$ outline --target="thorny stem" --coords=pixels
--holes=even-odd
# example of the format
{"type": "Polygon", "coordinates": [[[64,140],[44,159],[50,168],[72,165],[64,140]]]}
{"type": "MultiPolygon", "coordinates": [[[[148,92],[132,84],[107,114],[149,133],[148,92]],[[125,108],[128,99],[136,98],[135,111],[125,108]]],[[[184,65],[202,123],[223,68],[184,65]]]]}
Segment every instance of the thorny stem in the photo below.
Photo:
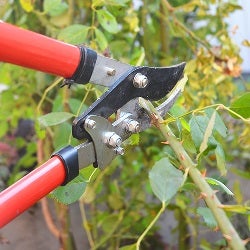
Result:
{"type": "Polygon", "coordinates": [[[188,173],[191,178],[200,190],[203,195],[203,198],[213,214],[224,237],[227,241],[229,246],[234,250],[244,250],[245,248],[243,240],[239,236],[235,229],[228,218],[225,212],[221,207],[222,205],[218,199],[214,192],[200,172],[196,167],[196,165],[189,156],[183,147],[181,143],[177,139],[169,127],[165,125],[163,119],[157,111],[150,102],[140,98],[140,103],[142,107],[146,110],[153,119],[154,124],[161,132],[171,147],[174,151],[180,162],[183,168],[186,170],[188,169],[188,173]]]}
{"type": "Polygon", "coordinates": [[[166,203],[164,202],[162,202],[162,206],[158,213],[157,214],[151,222],[140,236],[137,241],[136,244],[136,250],[139,250],[140,249],[140,245],[142,241],[149,231],[153,226],[159,218],[163,212],[164,212],[166,207],[166,203]]]}

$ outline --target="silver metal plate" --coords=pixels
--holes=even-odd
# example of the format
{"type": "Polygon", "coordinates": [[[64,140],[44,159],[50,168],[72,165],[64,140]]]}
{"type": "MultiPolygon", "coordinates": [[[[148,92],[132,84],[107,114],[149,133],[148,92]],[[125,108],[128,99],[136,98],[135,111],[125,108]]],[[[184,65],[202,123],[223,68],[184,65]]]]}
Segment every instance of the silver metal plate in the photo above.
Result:
{"type": "Polygon", "coordinates": [[[108,87],[112,86],[114,82],[124,74],[124,73],[133,68],[134,67],[130,65],[116,60],[111,58],[108,58],[98,54],[96,62],[92,75],[90,79],[90,83],[101,85],[108,87]]]}

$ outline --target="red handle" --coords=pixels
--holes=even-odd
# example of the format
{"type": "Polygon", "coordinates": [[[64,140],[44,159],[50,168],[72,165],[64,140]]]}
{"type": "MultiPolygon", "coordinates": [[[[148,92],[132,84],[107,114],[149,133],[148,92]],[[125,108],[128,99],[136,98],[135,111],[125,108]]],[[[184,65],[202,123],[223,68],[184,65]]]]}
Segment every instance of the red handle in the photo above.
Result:
{"type": "Polygon", "coordinates": [[[78,47],[58,41],[54,39],[26,30],[22,29],[6,23],[0,20],[0,61],[14,64],[49,73],[64,77],[65,78],[70,78],[75,71],[80,61],[80,52],[78,47]]]}
{"type": "Polygon", "coordinates": [[[59,157],[55,156],[49,160],[41,166],[37,168],[24,177],[14,184],[0,193],[0,228],[2,227],[16,217],[34,204],[64,182],[66,175],[64,166],[62,162],[59,157]]]}

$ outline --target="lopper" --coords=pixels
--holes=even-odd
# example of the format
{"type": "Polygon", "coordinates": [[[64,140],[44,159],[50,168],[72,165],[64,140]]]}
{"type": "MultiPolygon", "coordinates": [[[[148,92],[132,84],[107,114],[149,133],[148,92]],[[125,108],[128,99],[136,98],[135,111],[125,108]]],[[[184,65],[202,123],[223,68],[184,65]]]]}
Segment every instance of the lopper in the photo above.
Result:
{"type": "Polygon", "coordinates": [[[0,62],[6,62],[64,77],[64,85],[70,86],[74,84],[96,84],[108,87],[107,91],[82,114],[74,119],[72,126],[72,136],[84,142],[75,147],[69,145],[54,153],[49,160],[0,193],[0,227],[2,227],[60,185],[65,185],[72,180],[79,174],[79,170],[90,165],[103,169],[118,155],[124,155],[123,142],[134,133],[138,133],[150,127],[151,123],[150,118],[139,104],[139,97],[152,101],[159,100],[169,95],[167,99],[157,108],[163,117],[174,103],[182,90],[174,87],[183,76],[185,62],[169,67],[151,67],[143,66],[135,67],[101,55],[95,51],[82,45],[78,46],[71,45],[0,21],[0,62]],[[108,117],[116,113],[116,120],[111,122],[108,117]]]}

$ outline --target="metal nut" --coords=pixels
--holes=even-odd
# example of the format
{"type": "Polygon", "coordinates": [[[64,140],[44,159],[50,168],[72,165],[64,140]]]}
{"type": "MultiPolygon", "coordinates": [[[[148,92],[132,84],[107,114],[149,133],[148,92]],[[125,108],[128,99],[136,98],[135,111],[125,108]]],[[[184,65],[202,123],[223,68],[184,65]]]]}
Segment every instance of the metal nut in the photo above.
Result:
{"type": "Polygon", "coordinates": [[[117,155],[124,155],[125,151],[124,152],[124,148],[120,147],[116,147],[114,150],[117,155]]]}
{"type": "Polygon", "coordinates": [[[107,132],[106,134],[105,132],[104,141],[105,143],[110,146],[114,148],[116,147],[120,147],[122,143],[122,140],[120,136],[113,132],[107,132]]]}
{"type": "Polygon", "coordinates": [[[134,133],[138,133],[140,129],[139,121],[138,123],[136,120],[130,119],[125,119],[125,129],[129,132],[134,133]]]}
{"type": "Polygon", "coordinates": [[[91,129],[94,129],[96,126],[96,122],[94,120],[90,119],[86,119],[85,122],[85,126],[86,126],[91,129]]]}
{"type": "Polygon", "coordinates": [[[145,88],[148,84],[148,78],[144,75],[140,73],[138,73],[134,76],[133,83],[136,88],[145,88]]]}

